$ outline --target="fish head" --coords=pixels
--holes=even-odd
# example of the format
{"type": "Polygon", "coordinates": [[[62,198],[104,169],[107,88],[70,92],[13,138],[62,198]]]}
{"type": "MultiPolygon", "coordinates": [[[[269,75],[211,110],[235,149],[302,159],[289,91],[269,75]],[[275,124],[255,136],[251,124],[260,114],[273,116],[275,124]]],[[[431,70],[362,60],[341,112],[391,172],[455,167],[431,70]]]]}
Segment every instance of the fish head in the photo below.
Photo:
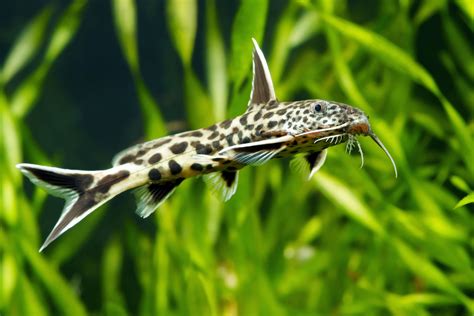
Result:
{"type": "Polygon", "coordinates": [[[390,160],[393,166],[396,177],[398,173],[395,162],[385,146],[372,130],[369,121],[369,117],[362,110],[343,103],[323,100],[310,100],[304,106],[310,108],[303,112],[308,113],[308,118],[302,120],[307,123],[302,129],[306,131],[296,135],[312,138],[314,145],[323,142],[325,147],[333,146],[345,142],[349,140],[349,148],[356,142],[362,155],[361,149],[356,139],[357,136],[370,136],[374,141],[384,152],[390,160]]]}
{"type": "Polygon", "coordinates": [[[308,117],[300,119],[300,126],[296,127],[300,130],[319,132],[319,136],[326,136],[343,134],[362,135],[367,136],[371,131],[368,116],[361,110],[346,104],[332,101],[322,100],[310,100],[304,103],[306,116],[308,117]]]}

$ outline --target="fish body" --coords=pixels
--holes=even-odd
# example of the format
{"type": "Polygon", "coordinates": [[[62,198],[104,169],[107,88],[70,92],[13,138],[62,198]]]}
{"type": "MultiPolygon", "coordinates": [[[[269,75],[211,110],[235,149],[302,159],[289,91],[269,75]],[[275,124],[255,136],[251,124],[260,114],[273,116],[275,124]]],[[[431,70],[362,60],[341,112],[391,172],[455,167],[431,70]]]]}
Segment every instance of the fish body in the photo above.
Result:
{"type": "Polygon", "coordinates": [[[235,192],[238,182],[238,171],[245,166],[262,164],[272,159],[303,155],[309,169],[310,177],[323,165],[326,158],[327,148],[347,141],[351,148],[356,143],[361,153],[360,146],[355,137],[359,135],[370,135],[390,158],[396,170],[393,160],[371,129],[367,116],[360,110],[351,106],[337,102],[317,99],[289,102],[281,102],[277,100],[269,70],[264,56],[254,39],[252,91],[246,112],[239,116],[204,128],[168,136],[133,146],[117,154],[112,163],[113,167],[105,170],[94,171],[72,170],[28,164],[19,164],[18,168],[34,183],[43,187],[49,192],[66,200],[66,204],[58,221],[41,248],[40,251],[66,231],[107,201],[123,192],[133,189],[137,197],[137,213],[143,217],[149,216],[169,197],[180,183],[187,178],[202,176],[220,192],[224,200],[228,200],[235,192]]]}

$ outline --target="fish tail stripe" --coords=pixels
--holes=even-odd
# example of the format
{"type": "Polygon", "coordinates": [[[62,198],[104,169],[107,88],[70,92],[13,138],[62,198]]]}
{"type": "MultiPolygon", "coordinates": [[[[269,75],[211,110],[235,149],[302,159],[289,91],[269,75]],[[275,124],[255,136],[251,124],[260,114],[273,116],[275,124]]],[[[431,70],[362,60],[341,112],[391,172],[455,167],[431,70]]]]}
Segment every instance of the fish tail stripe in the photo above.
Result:
{"type": "Polygon", "coordinates": [[[117,194],[108,194],[111,186],[127,178],[130,172],[126,171],[122,171],[112,174],[107,174],[96,181],[100,171],[86,171],[72,170],[29,164],[20,164],[16,167],[35,184],[43,188],[53,195],[63,198],[66,202],[60,217],[53,229],[40,249],[40,252],[53,241],[88,215],[100,206],[115,196],[117,194]]]}
{"type": "Polygon", "coordinates": [[[18,164],[17,168],[35,184],[47,190],[50,194],[64,198],[72,195],[76,195],[85,191],[91,186],[94,179],[92,172],[77,171],[31,164],[18,164]]]}

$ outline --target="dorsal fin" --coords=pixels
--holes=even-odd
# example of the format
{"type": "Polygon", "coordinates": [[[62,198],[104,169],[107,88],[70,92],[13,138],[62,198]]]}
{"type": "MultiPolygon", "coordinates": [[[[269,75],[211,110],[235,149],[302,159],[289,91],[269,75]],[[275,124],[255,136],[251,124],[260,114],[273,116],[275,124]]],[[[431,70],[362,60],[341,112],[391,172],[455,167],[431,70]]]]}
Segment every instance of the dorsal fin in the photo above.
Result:
{"type": "Polygon", "coordinates": [[[252,38],[253,43],[254,47],[253,54],[253,74],[252,89],[248,106],[249,108],[255,104],[264,104],[272,100],[276,100],[276,97],[271,76],[265,57],[258,44],[254,38],[252,38]]]}

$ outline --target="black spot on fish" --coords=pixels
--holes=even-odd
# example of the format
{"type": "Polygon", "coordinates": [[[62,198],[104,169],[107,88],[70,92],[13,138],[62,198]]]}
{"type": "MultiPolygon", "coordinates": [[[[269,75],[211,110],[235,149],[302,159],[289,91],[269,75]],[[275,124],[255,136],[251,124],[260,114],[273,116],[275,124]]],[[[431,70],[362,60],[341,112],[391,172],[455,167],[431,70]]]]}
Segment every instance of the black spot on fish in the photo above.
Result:
{"type": "Polygon", "coordinates": [[[196,147],[196,153],[199,154],[208,154],[212,153],[212,147],[210,145],[206,145],[198,144],[196,147]]]}
{"type": "Polygon", "coordinates": [[[277,125],[277,121],[270,121],[267,125],[268,128],[272,128],[276,126],[277,125]]]}
{"type": "Polygon", "coordinates": [[[162,159],[162,155],[159,153],[157,153],[155,154],[149,158],[148,162],[151,164],[154,164],[158,162],[162,159]]]}
{"type": "Polygon", "coordinates": [[[213,160],[211,161],[220,162],[222,161],[226,158],[220,157],[216,157],[211,159],[213,160]]]}
{"type": "Polygon", "coordinates": [[[234,144],[233,140],[233,136],[231,133],[230,135],[226,136],[226,140],[229,146],[232,146],[234,144]]]}
{"type": "Polygon", "coordinates": [[[260,119],[262,115],[261,111],[259,111],[255,114],[254,119],[256,121],[260,119]]]}
{"type": "Polygon", "coordinates": [[[143,164],[143,160],[141,159],[137,159],[133,161],[134,164],[139,165],[143,164]]]}
{"type": "Polygon", "coordinates": [[[232,132],[233,133],[237,133],[239,130],[239,128],[237,127],[233,127],[232,132]]]}
{"type": "Polygon", "coordinates": [[[177,143],[169,147],[170,151],[174,154],[179,154],[184,152],[188,145],[188,143],[186,142],[180,142],[182,143],[177,143]]]}
{"type": "Polygon", "coordinates": [[[262,117],[265,119],[271,118],[274,114],[273,112],[268,112],[262,117]]]}
{"type": "Polygon", "coordinates": [[[281,109],[276,112],[278,115],[284,115],[285,114],[287,110],[285,109],[281,109]]]}
{"type": "Polygon", "coordinates": [[[272,100],[269,102],[268,103],[266,107],[268,109],[272,109],[277,108],[279,104],[278,103],[276,100],[272,100]]]}
{"type": "Polygon", "coordinates": [[[170,142],[171,140],[171,138],[167,138],[169,139],[160,140],[159,139],[156,143],[152,145],[152,148],[157,148],[161,146],[170,142]]]}
{"type": "Polygon", "coordinates": [[[138,151],[136,155],[136,158],[140,157],[147,153],[149,151],[145,149],[142,149],[138,151]]]}
{"type": "Polygon", "coordinates": [[[117,173],[105,176],[105,177],[98,181],[96,188],[97,192],[103,193],[107,193],[113,185],[114,185],[124,180],[129,177],[130,173],[130,172],[126,170],[122,170],[117,173]]]}
{"type": "Polygon", "coordinates": [[[212,143],[212,147],[216,149],[219,149],[223,147],[221,146],[219,141],[213,141],[212,143]]]}
{"type": "Polygon", "coordinates": [[[159,170],[155,168],[154,168],[149,171],[148,176],[151,181],[158,181],[160,180],[162,176],[159,170]]]}
{"type": "Polygon", "coordinates": [[[244,114],[244,116],[243,114],[239,120],[240,124],[245,125],[247,124],[247,118],[248,114],[244,114]]]}
{"type": "Polygon", "coordinates": [[[219,124],[220,126],[221,127],[226,129],[229,128],[232,122],[232,120],[226,120],[224,121],[219,124]]]}
{"type": "Polygon", "coordinates": [[[208,140],[211,140],[215,138],[219,135],[219,132],[218,131],[214,131],[208,138],[208,140]]]}
{"type": "Polygon", "coordinates": [[[202,137],[203,135],[204,134],[200,131],[194,131],[190,133],[190,136],[197,137],[202,137]]]}
{"type": "Polygon", "coordinates": [[[172,175],[176,175],[180,173],[182,171],[182,167],[174,160],[170,160],[168,163],[169,168],[172,175]]]}
{"type": "Polygon", "coordinates": [[[212,164],[208,164],[207,166],[206,164],[206,170],[210,170],[214,167],[213,166],[212,164]]]}
{"type": "Polygon", "coordinates": [[[263,128],[263,124],[259,124],[256,128],[257,131],[261,130],[263,128]]]}
{"type": "Polygon", "coordinates": [[[248,143],[252,140],[248,137],[244,137],[242,141],[242,143],[248,143]]]}
{"type": "Polygon", "coordinates": [[[197,163],[194,163],[189,167],[193,170],[197,171],[201,171],[203,170],[203,166],[201,164],[197,163]]]}
{"type": "Polygon", "coordinates": [[[207,130],[214,131],[218,128],[217,124],[215,124],[206,128],[207,130]]]}
{"type": "Polygon", "coordinates": [[[252,130],[254,128],[254,124],[249,124],[245,126],[245,130],[252,130]]]}
{"type": "Polygon", "coordinates": [[[135,159],[135,155],[133,155],[129,154],[121,158],[118,162],[120,165],[131,162],[135,159]]]}

